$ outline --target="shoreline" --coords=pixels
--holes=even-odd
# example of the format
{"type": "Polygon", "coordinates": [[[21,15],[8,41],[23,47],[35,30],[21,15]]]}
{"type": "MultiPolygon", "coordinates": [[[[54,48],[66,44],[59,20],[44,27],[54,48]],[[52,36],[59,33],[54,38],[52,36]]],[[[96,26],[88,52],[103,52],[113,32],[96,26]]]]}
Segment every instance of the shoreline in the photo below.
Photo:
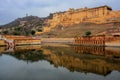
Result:
{"type": "MultiPolygon", "coordinates": [[[[41,38],[39,43],[39,41],[38,40],[39,44],[38,44],[35,42],[33,41],[35,40],[31,41],[31,44],[29,41],[29,44],[25,43],[25,40],[24,42],[19,44],[20,45],[24,46],[25,45],[34,45],[33,43],[37,44],[35,45],[47,44],[47,43],[50,44],[64,44],[74,46],[99,46],[112,47],[120,47],[120,41],[119,40],[117,41],[105,42],[105,44],[104,45],[96,44],[85,44],[75,43],[75,39],[73,38],[41,38]]],[[[4,40],[0,40],[0,46],[8,46],[8,42],[7,44],[4,40]]],[[[18,45],[17,42],[16,44],[18,45]]]]}

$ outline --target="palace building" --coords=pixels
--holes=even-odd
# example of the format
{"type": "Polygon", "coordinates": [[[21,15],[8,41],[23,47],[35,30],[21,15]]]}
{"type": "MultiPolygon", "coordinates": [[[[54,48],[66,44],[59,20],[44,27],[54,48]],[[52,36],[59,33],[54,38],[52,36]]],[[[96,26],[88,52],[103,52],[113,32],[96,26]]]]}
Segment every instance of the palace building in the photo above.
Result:
{"type": "Polygon", "coordinates": [[[70,26],[74,24],[87,23],[85,22],[92,23],[100,24],[105,23],[116,22],[120,22],[120,10],[116,11],[113,11],[112,8],[106,5],[104,6],[102,6],[93,8],[89,8],[85,7],[86,8],[75,9],[71,8],[67,11],[54,13],[49,15],[46,21],[45,22],[46,25],[43,27],[43,32],[48,32],[50,31],[57,26],[62,26],[62,27],[66,26],[70,26]]]}

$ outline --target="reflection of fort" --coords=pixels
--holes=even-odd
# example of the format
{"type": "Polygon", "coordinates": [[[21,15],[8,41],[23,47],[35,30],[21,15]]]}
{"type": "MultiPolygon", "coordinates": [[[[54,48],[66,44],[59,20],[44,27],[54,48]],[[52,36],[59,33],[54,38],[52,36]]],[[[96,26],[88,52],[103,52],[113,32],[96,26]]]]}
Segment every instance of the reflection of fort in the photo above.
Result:
{"type": "MultiPolygon", "coordinates": [[[[16,51],[12,52],[6,52],[4,51],[0,52],[1,53],[8,54],[13,56],[21,60],[34,62],[36,61],[43,60],[43,59],[48,61],[56,67],[60,67],[58,66],[64,67],[70,70],[71,71],[86,72],[98,73],[96,74],[106,75],[110,73],[111,71],[116,70],[120,71],[120,53],[119,55],[120,51],[119,48],[106,47],[94,47],[76,46],[69,47],[67,46],[41,46],[43,47],[39,46],[18,46],[13,49],[16,51]]],[[[1,48],[0,46],[0,50],[4,50],[7,49],[3,47],[1,48]]]]}
{"type": "MultiPolygon", "coordinates": [[[[102,52],[108,51],[112,53],[114,53],[114,51],[111,51],[107,49],[109,48],[96,47],[98,48],[92,47],[91,50],[84,47],[80,47],[81,50],[80,50],[79,54],[77,54],[78,52],[77,53],[72,50],[74,49],[68,49],[66,46],[65,48],[59,47],[53,47],[55,48],[51,47],[51,48],[49,47],[45,49],[44,50],[44,54],[50,56],[48,57],[44,58],[54,64],[54,66],[58,67],[60,66],[65,67],[71,71],[90,72],[99,74],[103,75],[107,75],[109,73],[114,70],[116,70],[120,71],[120,60],[118,57],[117,59],[113,57],[107,58],[109,57],[101,56],[101,55],[105,54],[102,52]],[[84,52],[88,54],[84,54],[81,52],[84,52]],[[98,54],[96,55],[90,55],[94,53],[94,54],[98,54]],[[90,52],[89,54],[87,53],[90,52]],[[54,52],[53,50],[54,48],[54,52]],[[68,50],[70,51],[67,51],[68,50]]],[[[77,51],[76,48],[75,51],[77,51]]],[[[120,51],[119,52],[120,54],[120,51]]],[[[115,53],[116,55],[116,52],[115,53]]],[[[111,55],[112,57],[112,54],[111,55]]]]}
{"type": "Polygon", "coordinates": [[[0,47],[0,54],[6,50],[8,49],[5,47],[0,47]]]}
{"type": "Polygon", "coordinates": [[[22,51],[25,50],[23,51],[28,50],[41,50],[41,46],[39,45],[26,45],[24,46],[15,46],[14,50],[17,51],[22,51]]]}
{"type": "Polygon", "coordinates": [[[75,46],[73,47],[76,52],[82,54],[90,54],[102,56],[106,57],[110,57],[115,58],[113,57],[120,58],[120,52],[119,47],[103,47],[89,46],[75,46]]]}

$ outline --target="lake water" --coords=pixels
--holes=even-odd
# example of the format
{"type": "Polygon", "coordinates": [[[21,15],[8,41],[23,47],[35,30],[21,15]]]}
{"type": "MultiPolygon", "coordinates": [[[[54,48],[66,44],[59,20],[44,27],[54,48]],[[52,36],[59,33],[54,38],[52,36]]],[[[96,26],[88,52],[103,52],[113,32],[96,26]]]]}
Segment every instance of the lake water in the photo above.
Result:
{"type": "Polygon", "coordinates": [[[117,48],[113,47],[96,47],[78,46],[74,46],[50,44],[45,44],[47,45],[42,45],[22,46],[17,46],[14,48],[0,47],[0,80],[120,80],[120,49],[118,46],[117,48]]]}

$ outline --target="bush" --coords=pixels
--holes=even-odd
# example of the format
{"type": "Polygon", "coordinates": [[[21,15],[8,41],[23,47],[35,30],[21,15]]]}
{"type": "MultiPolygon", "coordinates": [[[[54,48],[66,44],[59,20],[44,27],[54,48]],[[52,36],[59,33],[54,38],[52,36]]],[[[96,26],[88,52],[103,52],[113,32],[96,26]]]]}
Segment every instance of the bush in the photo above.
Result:
{"type": "Polygon", "coordinates": [[[18,31],[19,31],[23,28],[20,27],[18,27],[13,30],[18,31]]]}
{"type": "Polygon", "coordinates": [[[3,34],[8,34],[8,31],[3,31],[3,34]]]}
{"type": "Polygon", "coordinates": [[[15,31],[14,33],[13,31],[13,35],[20,35],[20,33],[15,31]]]}
{"type": "Polygon", "coordinates": [[[33,31],[32,29],[31,34],[34,35],[35,33],[34,29],[33,31]]]}
{"type": "Polygon", "coordinates": [[[40,29],[37,30],[40,32],[42,32],[42,30],[40,29]]]}
{"type": "Polygon", "coordinates": [[[89,31],[85,32],[86,37],[87,36],[90,36],[92,34],[90,33],[92,32],[89,31]]]}

